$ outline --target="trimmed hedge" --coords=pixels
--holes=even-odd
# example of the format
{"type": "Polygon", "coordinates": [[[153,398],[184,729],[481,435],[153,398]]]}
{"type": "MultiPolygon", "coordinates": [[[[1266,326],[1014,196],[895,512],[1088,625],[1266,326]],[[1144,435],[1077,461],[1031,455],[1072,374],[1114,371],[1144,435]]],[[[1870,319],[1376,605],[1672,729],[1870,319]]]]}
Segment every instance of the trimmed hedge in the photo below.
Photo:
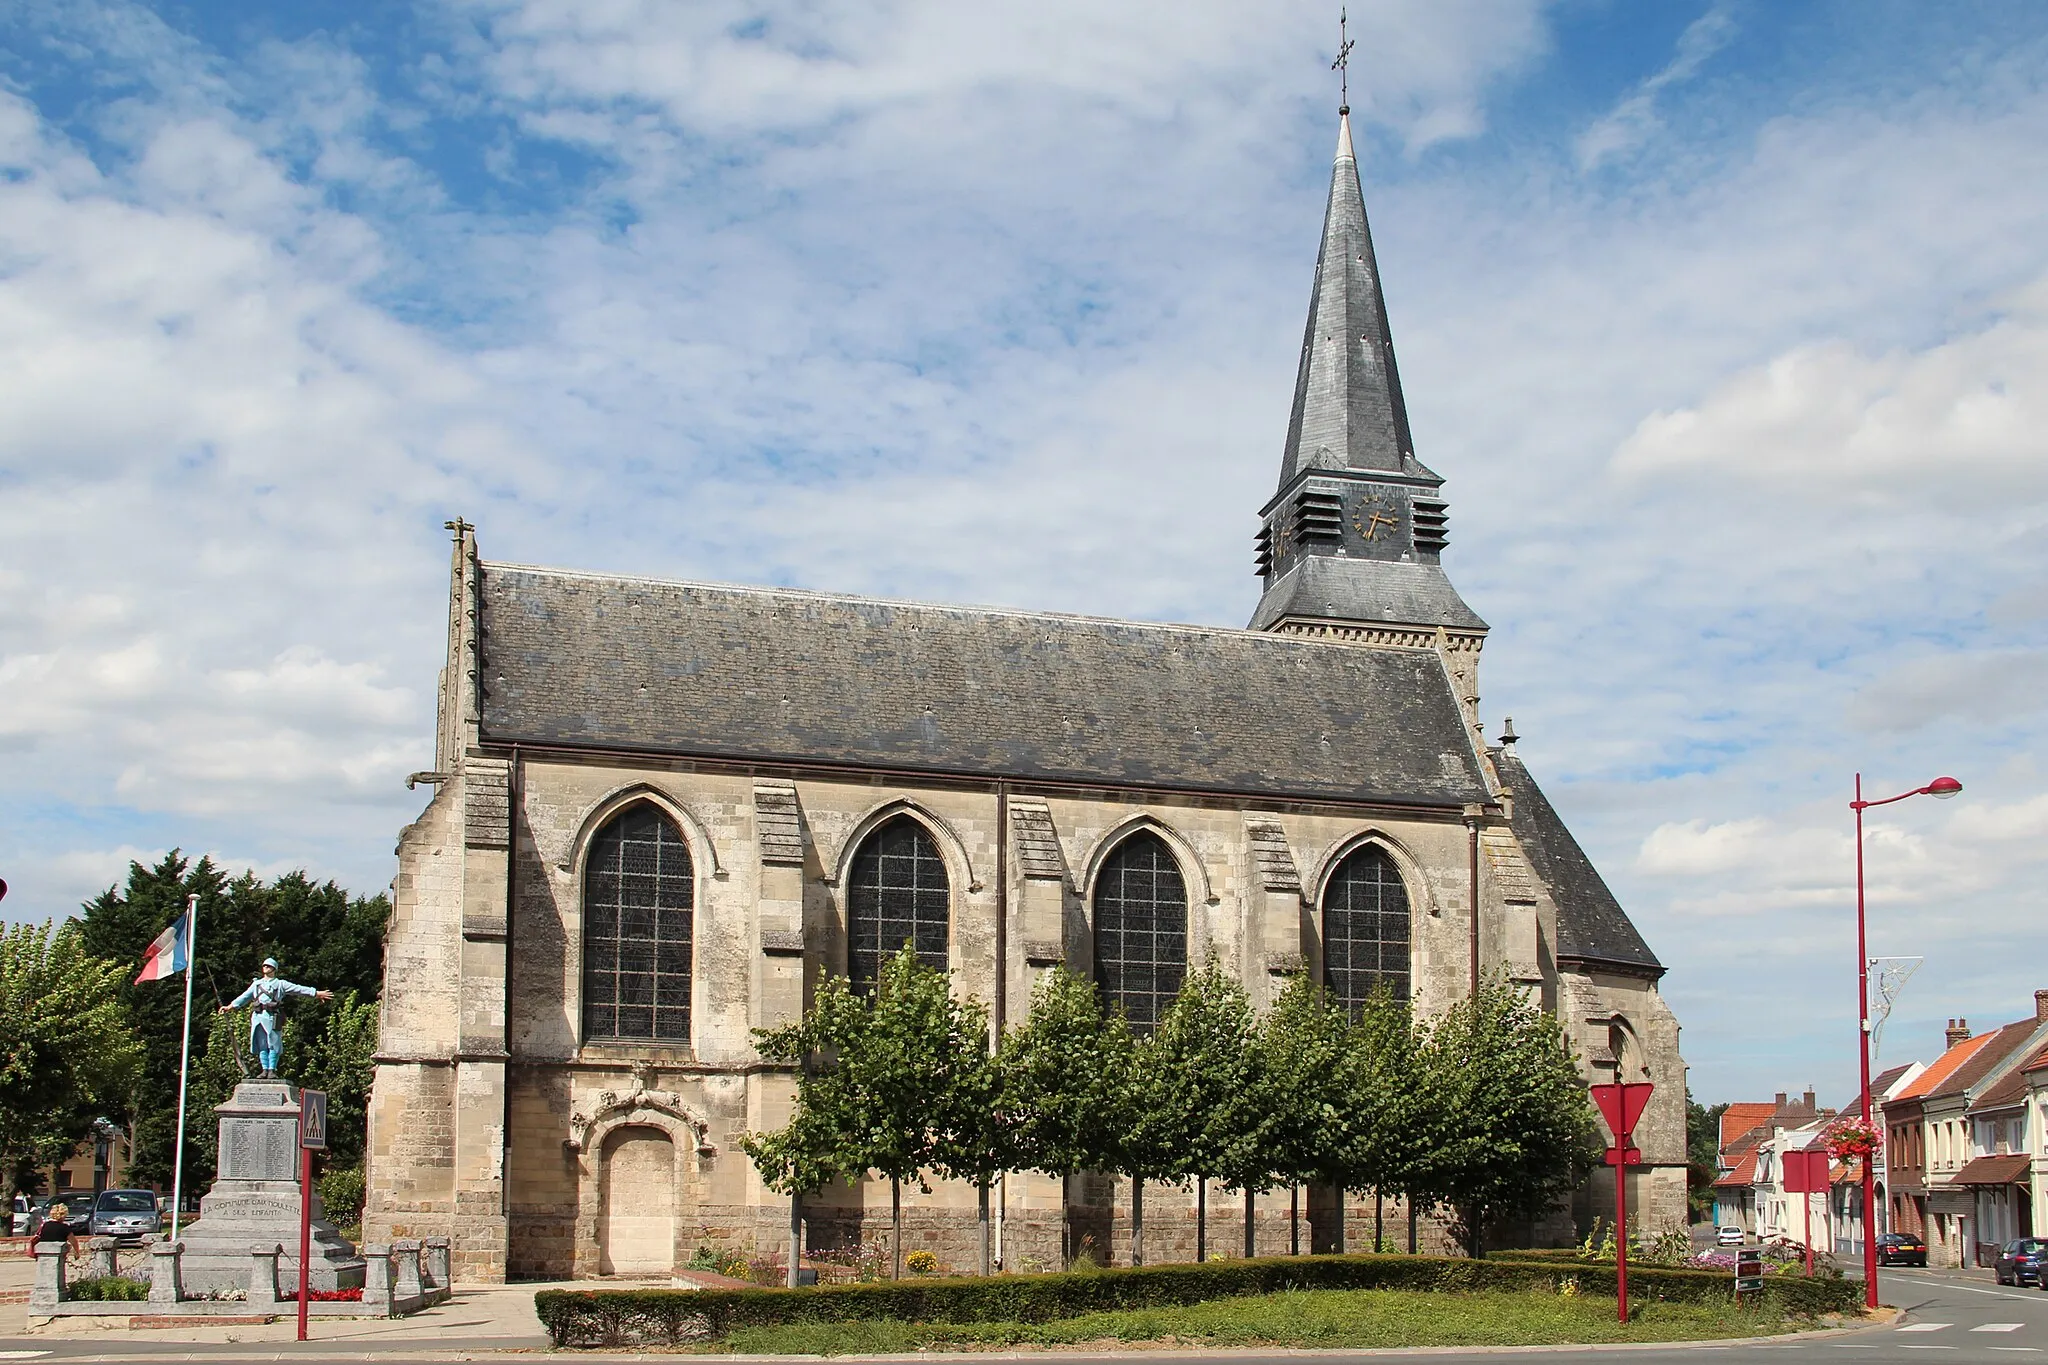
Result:
{"type": "MultiPolygon", "coordinates": [[[[1514,1259],[1511,1253],[1481,1260],[1397,1255],[1282,1257],[1045,1275],[903,1281],[788,1289],[704,1290],[547,1290],[536,1293],[536,1312],[556,1346],[667,1343],[720,1338],[737,1327],[878,1320],[917,1322],[1045,1322],[1092,1312],[1182,1305],[1290,1290],[1365,1289],[1447,1292],[1487,1289],[1552,1291],[1568,1276],[1586,1293],[1613,1294],[1615,1272],[1609,1267],[1514,1259]]],[[[1848,1281],[1770,1277],[1761,1297],[1765,1306],[1799,1316],[1860,1312],[1861,1286],[1848,1281]]],[[[1630,1291],[1636,1299],[1681,1302],[1724,1302],[1732,1296],[1732,1277],[1715,1272],[1632,1268],[1630,1291]]]]}

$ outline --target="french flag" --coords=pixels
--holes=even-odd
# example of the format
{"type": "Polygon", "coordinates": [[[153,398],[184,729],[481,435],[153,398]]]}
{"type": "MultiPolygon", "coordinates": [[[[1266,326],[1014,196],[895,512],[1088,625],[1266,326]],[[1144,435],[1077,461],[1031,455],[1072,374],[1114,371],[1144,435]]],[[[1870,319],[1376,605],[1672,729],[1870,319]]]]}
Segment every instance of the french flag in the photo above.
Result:
{"type": "Polygon", "coordinates": [[[136,979],[136,983],[162,979],[186,969],[189,964],[189,915],[181,915],[174,923],[163,931],[151,944],[148,955],[136,979]]]}

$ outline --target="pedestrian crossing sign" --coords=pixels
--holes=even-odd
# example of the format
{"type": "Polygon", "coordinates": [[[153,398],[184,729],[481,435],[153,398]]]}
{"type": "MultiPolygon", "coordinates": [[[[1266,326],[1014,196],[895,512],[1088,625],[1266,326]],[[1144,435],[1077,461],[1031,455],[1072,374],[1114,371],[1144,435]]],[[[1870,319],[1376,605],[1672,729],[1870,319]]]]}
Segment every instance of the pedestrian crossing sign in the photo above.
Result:
{"type": "Polygon", "coordinates": [[[327,1149],[327,1095],[323,1092],[305,1089],[301,1092],[300,1143],[302,1149],[313,1151],[323,1151],[327,1149]]]}

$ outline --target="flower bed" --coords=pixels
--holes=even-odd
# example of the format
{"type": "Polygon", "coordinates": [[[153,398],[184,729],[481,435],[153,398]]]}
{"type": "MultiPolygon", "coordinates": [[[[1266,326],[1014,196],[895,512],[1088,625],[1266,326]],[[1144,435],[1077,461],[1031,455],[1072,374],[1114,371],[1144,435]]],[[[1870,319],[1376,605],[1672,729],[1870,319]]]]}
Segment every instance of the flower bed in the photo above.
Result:
{"type": "MultiPolygon", "coordinates": [[[[310,1290],[307,1297],[309,1303],[324,1302],[362,1302],[364,1292],[362,1286],[331,1290],[310,1290]]],[[[295,1287],[278,1295],[278,1302],[296,1303],[299,1297],[295,1287]]]]}

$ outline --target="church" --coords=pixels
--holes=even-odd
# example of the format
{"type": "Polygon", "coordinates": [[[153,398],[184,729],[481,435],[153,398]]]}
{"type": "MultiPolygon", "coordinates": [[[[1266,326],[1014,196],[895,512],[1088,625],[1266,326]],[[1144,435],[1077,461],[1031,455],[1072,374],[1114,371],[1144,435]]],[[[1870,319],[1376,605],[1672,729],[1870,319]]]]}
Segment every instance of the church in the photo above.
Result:
{"type": "MultiPolygon", "coordinates": [[[[768,1255],[786,1247],[789,1201],[764,1188],[738,1142],[787,1121],[795,1078],[756,1053],[751,1031],[795,1020],[828,974],[864,980],[904,941],[1007,1024],[1018,1021],[1039,975],[1064,962],[1147,1027],[1193,964],[1213,952],[1262,1006],[1302,970],[1349,1000],[1384,982],[1429,1015],[1503,969],[1563,1020],[1589,1081],[1655,1081],[1628,1193],[1632,1214],[1654,1231],[1686,1221],[1685,1074],[1677,1022],[1657,987],[1664,969],[1534,781],[1507,726],[1489,743],[1480,720],[1478,669],[1488,628],[1447,578],[1444,482],[1414,452],[1345,110],[1279,477],[1255,540],[1263,593],[1245,630],[1158,624],[544,568],[484,558],[474,527],[455,521],[431,802],[400,835],[369,1132],[365,1241],[446,1235],[464,1280],[665,1275],[706,1243],[768,1255]]],[[[1128,1260],[1130,1193],[1121,1180],[1014,1173],[999,1182],[993,1210],[999,1257],[1009,1269],[1051,1268],[1084,1237],[1112,1264],[1128,1260]]],[[[906,1242],[962,1270],[978,1263],[975,1192],[939,1182],[905,1195],[906,1242]]],[[[852,1248],[888,1227],[886,1181],[828,1189],[804,1202],[807,1249],[852,1248]]],[[[1309,1191],[1303,1247],[1371,1246],[1373,1200],[1309,1191]]],[[[1192,1257],[1194,1193],[1162,1186],[1145,1191],[1147,1259],[1192,1257]]],[[[1613,1206],[1604,1168],[1557,1218],[1518,1234],[1556,1243],[1613,1206]]],[[[1289,1198],[1282,1192],[1254,1209],[1261,1252],[1289,1249],[1289,1198]]],[[[1216,1228],[1240,1226],[1243,1196],[1210,1192],[1216,1228]]],[[[1424,1211],[1423,1249],[1447,1245],[1424,1211]]]]}

